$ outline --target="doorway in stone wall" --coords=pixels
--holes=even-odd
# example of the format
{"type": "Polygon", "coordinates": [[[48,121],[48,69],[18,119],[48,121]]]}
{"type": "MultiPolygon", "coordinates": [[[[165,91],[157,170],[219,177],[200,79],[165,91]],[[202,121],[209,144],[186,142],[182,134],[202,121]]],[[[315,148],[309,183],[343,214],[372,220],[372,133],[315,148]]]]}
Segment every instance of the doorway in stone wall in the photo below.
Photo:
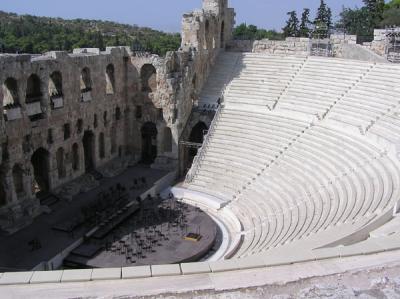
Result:
{"type": "Polygon", "coordinates": [[[33,192],[39,198],[46,195],[50,188],[49,177],[49,159],[50,155],[48,151],[42,148],[40,148],[34,152],[31,158],[31,163],[33,167],[34,171],[33,192]]]}
{"type": "Polygon", "coordinates": [[[221,26],[220,41],[220,46],[221,48],[225,48],[225,25],[224,21],[222,21],[221,26]]]}
{"type": "MultiPolygon", "coordinates": [[[[204,140],[204,136],[206,133],[208,129],[207,125],[204,122],[200,121],[193,127],[191,133],[189,137],[189,140],[191,143],[202,144],[204,140]]],[[[197,154],[198,150],[197,148],[188,148],[188,155],[187,168],[190,168],[193,162],[194,158],[197,154]]]]}
{"type": "Polygon", "coordinates": [[[148,122],[143,125],[141,130],[142,138],[142,162],[146,164],[153,164],[157,156],[157,135],[158,133],[157,128],[155,124],[151,122],[148,122]]]}
{"type": "Polygon", "coordinates": [[[4,186],[5,184],[5,176],[3,172],[3,168],[1,164],[0,167],[0,208],[5,205],[6,205],[7,201],[6,200],[6,194],[4,186]]]}
{"type": "Polygon", "coordinates": [[[91,131],[85,131],[82,141],[83,142],[84,154],[85,164],[85,168],[86,172],[93,170],[95,165],[94,164],[95,146],[95,142],[94,133],[91,131]]]}

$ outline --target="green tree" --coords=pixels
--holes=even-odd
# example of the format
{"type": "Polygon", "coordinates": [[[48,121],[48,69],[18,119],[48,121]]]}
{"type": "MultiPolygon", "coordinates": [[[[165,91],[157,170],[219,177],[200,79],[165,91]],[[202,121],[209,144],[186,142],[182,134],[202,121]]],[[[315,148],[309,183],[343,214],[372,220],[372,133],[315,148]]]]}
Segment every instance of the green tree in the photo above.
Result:
{"type": "Polygon", "coordinates": [[[400,3],[398,7],[392,7],[385,10],[383,14],[383,19],[380,23],[380,27],[393,26],[400,26],[400,3]]]}
{"type": "Polygon", "coordinates": [[[169,34],[148,28],[95,20],[85,20],[81,19],[73,20],[65,20],[58,18],[37,17],[28,15],[20,16],[0,11],[0,39],[2,42],[4,51],[10,53],[22,52],[35,54],[53,50],[63,50],[70,51],[74,48],[83,47],[93,47],[104,49],[106,45],[110,46],[123,45],[130,46],[136,36],[140,35],[140,41],[144,44],[149,44],[148,48],[156,54],[163,55],[168,51],[175,50],[179,48],[181,41],[180,34],[169,34]]]}
{"type": "Polygon", "coordinates": [[[248,25],[245,23],[243,23],[234,28],[233,33],[233,38],[235,39],[246,40],[258,40],[265,39],[278,40],[282,39],[282,34],[277,32],[274,30],[268,30],[257,28],[257,26],[253,25],[248,25]]]}
{"type": "Polygon", "coordinates": [[[368,9],[364,7],[360,9],[343,8],[343,10],[340,14],[340,18],[336,25],[337,27],[345,29],[345,33],[353,35],[357,35],[358,42],[370,41],[373,36],[373,30],[369,21],[369,14],[368,9]]]}
{"type": "Polygon", "coordinates": [[[385,10],[388,10],[392,8],[400,8],[400,0],[393,0],[391,1],[386,4],[385,5],[385,10]]]}
{"type": "Polygon", "coordinates": [[[324,38],[328,37],[329,31],[331,29],[332,25],[332,13],[331,9],[327,6],[324,0],[320,0],[320,5],[317,11],[317,15],[314,21],[315,31],[314,29],[313,35],[319,38],[324,38]]]}
{"type": "Polygon", "coordinates": [[[375,28],[377,28],[382,20],[383,20],[383,15],[385,7],[385,1],[383,0],[363,0],[364,6],[368,11],[369,13],[369,21],[371,25],[375,28]]]}
{"type": "Polygon", "coordinates": [[[310,26],[311,22],[309,18],[310,14],[310,9],[306,8],[303,11],[299,28],[299,35],[302,37],[309,37],[310,31],[310,26]]]}
{"type": "Polygon", "coordinates": [[[287,20],[286,25],[283,29],[283,33],[285,37],[295,37],[299,36],[299,20],[298,20],[296,11],[292,11],[287,13],[288,17],[289,16],[288,22],[287,20]]]}

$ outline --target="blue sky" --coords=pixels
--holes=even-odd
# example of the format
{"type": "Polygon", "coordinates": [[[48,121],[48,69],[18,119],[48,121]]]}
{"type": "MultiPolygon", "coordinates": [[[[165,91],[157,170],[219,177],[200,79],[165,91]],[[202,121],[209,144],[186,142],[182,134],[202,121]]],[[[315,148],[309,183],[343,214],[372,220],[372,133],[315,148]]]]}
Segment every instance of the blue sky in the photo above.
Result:
{"type": "MultiPolygon", "coordinates": [[[[41,16],[45,16],[69,18],[84,18],[109,20],[131,24],[136,24],[172,32],[180,32],[181,17],[183,13],[201,7],[202,0],[106,0],[0,0],[0,10],[22,14],[31,14],[41,16]]],[[[254,24],[260,27],[270,29],[279,29],[283,27],[287,18],[286,13],[291,10],[297,10],[300,15],[303,7],[307,7],[315,11],[319,4],[320,0],[230,0],[230,6],[235,8],[237,15],[237,23],[245,22],[249,24],[254,24]]],[[[325,0],[332,9],[335,17],[341,10],[342,6],[353,7],[358,6],[362,6],[362,0],[325,0]]]]}

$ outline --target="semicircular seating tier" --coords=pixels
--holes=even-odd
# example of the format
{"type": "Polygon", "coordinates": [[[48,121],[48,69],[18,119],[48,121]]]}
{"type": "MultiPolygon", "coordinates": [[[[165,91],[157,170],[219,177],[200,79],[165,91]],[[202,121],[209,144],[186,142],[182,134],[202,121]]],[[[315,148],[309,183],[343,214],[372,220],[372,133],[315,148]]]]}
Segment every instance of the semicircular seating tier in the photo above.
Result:
{"type": "MultiPolygon", "coordinates": [[[[218,110],[205,142],[199,152],[185,184],[186,189],[220,199],[227,204],[222,208],[233,213],[241,223],[241,242],[231,255],[240,258],[270,251],[297,243],[310,249],[318,248],[353,235],[370,224],[379,221],[399,203],[400,164],[397,156],[396,145],[400,137],[400,119],[397,110],[400,105],[400,66],[348,60],[314,57],[281,56],[249,53],[221,53],[223,63],[215,65],[210,77],[225,74],[219,83],[225,89],[219,91],[224,97],[224,105],[218,110]]],[[[209,100],[216,97],[217,86],[207,90],[211,83],[206,83],[202,94],[207,94],[207,105],[216,104],[209,100]]],[[[206,104],[200,97],[199,106],[206,104]]]]}

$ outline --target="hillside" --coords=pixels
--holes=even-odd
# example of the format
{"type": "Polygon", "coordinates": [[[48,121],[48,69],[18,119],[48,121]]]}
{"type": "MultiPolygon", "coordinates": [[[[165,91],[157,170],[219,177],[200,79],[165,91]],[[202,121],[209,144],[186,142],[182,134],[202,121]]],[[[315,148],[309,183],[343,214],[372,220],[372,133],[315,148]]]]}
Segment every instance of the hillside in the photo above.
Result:
{"type": "Polygon", "coordinates": [[[19,15],[0,11],[0,52],[15,53],[41,53],[53,50],[61,50],[70,51],[75,48],[92,47],[104,49],[107,46],[130,46],[138,41],[146,49],[156,54],[163,55],[168,51],[178,49],[180,45],[180,35],[166,33],[149,28],[106,21],[81,19],[67,20],[59,18],[38,17],[29,15],[19,15]]]}

